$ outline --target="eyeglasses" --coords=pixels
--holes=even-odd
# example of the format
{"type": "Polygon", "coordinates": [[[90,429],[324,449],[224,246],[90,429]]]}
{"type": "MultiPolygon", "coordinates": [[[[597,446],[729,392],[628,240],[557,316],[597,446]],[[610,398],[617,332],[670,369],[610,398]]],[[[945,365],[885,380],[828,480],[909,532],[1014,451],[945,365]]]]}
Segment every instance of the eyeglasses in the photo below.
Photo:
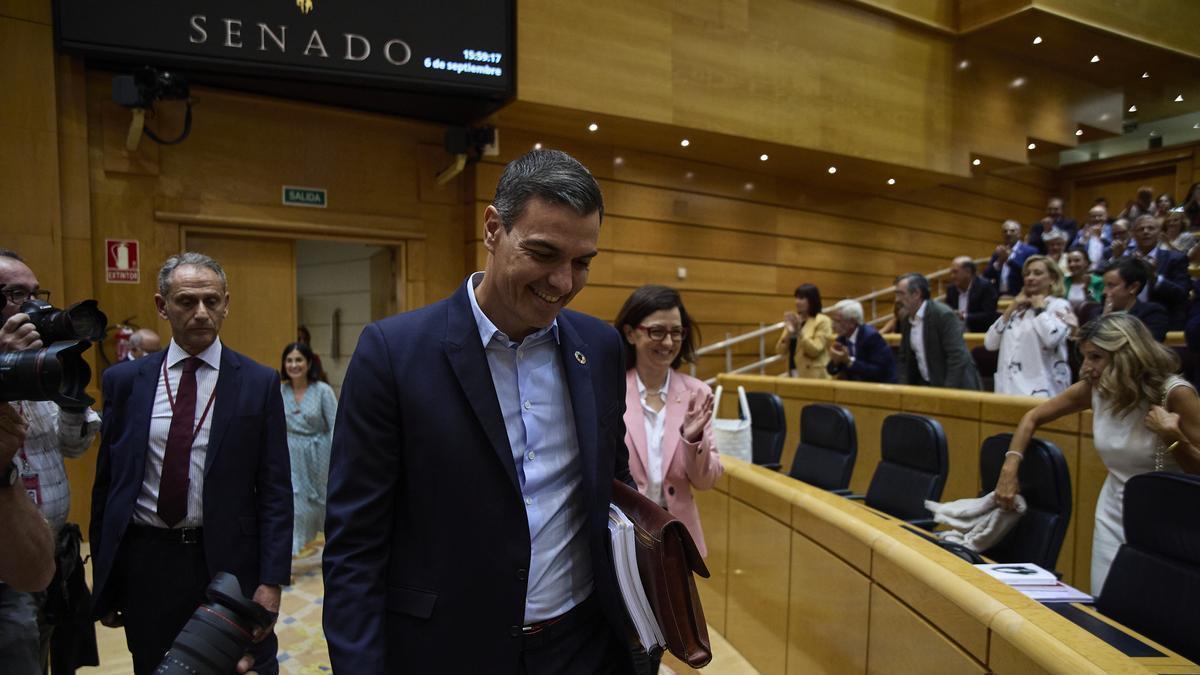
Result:
{"type": "Polygon", "coordinates": [[[678,327],[669,329],[663,326],[653,326],[639,325],[637,328],[644,331],[651,340],[658,342],[663,341],[669,333],[673,341],[678,342],[686,338],[688,332],[686,327],[678,327]]]}
{"type": "Polygon", "coordinates": [[[18,306],[29,300],[32,297],[47,303],[52,293],[48,290],[29,291],[28,289],[20,287],[14,287],[12,288],[0,288],[0,295],[4,296],[8,301],[18,306]]]}

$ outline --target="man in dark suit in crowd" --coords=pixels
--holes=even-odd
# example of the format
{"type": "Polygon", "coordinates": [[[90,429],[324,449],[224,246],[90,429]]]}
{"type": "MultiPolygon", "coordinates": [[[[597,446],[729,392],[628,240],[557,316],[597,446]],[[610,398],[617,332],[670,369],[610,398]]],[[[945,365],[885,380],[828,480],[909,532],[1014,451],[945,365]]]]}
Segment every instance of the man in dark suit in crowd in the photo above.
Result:
{"type": "Polygon", "coordinates": [[[1037,249],[1039,253],[1046,254],[1046,248],[1042,238],[1044,233],[1056,228],[1067,233],[1067,243],[1074,242],[1078,231],[1076,220],[1065,217],[1063,210],[1063,200],[1059,197],[1053,197],[1048,200],[1043,219],[1037,223],[1031,224],[1029,232],[1029,244],[1037,249]]]}
{"type": "MultiPolygon", "coordinates": [[[[289,583],[293,508],[288,448],[278,373],[226,348],[217,337],[230,305],[225,273],[216,260],[195,252],[170,257],[159,272],[155,300],[159,315],[170,323],[173,336],[166,350],[140,359],[116,364],[105,370],[102,381],[104,412],[92,504],[91,547],[94,565],[94,614],[108,627],[124,626],[136,674],[153,672],[196,607],[205,601],[205,590],[215,573],[226,571],[238,576],[243,593],[268,610],[278,613],[282,586],[289,583]]],[[[239,666],[263,674],[278,673],[274,632],[261,632],[252,654],[239,666]]]]}
{"type": "Polygon", "coordinates": [[[865,324],[862,305],[858,301],[846,299],[838,302],[828,312],[838,338],[829,346],[830,360],[826,367],[829,374],[844,380],[887,383],[894,383],[896,379],[895,361],[891,348],[881,334],[871,325],[865,324]]]}
{"type": "Polygon", "coordinates": [[[1187,256],[1183,253],[1171,249],[1161,243],[1162,221],[1152,215],[1142,215],[1135,221],[1133,229],[1134,246],[1125,255],[1136,257],[1149,263],[1154,271],[1149,284],[1138,294],[1138,299],[1144,302],[1156,302],[1167,311],[1169,330],[1183,330],[1187,316],[1187,304],[1191,284],[1187,256]]]}
{"type": "Polygon", "coordinates": [[[986,332],[997,317],[996,307],[998,294],[994,286],[976,276],[976,265],[969,256],[960,256],[953,260],[950,274],[952,283],[946,290],[946,303],[965,324],[967,332],[986,332]]]}
{"type": "MultiPolygon", "coordinates": [[[[1147,262],[1132,256],[1116,257],[1104,270],[1105,301],[1102,312],[1125,311],[1139,318],[1146,326],[1157,341],[1164,342],[1168,331],[1168,316],[1166,310],[1157,302],[1146,302],[1139,300],[1140,293],[1150,281],[1151,270],[1147,262]]],[[[1094,310],[1090,314],[1079,316],[1082,325],[1100,313],[1094,310]]]]}
{"type": "Polygon", "coordinates": [[[1007,220],[1002,225],[1003,243],[996,248],[983,274],[985,279],[991,282],[1000,296],[1016,296],[1023,286],[1023,278],[1022,267],[1026,259],[1037,252],[1036,248],[1021,240],[1021,224],[1014,220],[1007,220]]]}
{"type": "Polygon", "coordinates": [[[898,379],[901,384],[920,385],[977,390],[981,388],[980,375],[963,339],[962,326],[950,308],[932,300],[928,279],[914,272],[901,276],[896,285],[896,301],[904,306],[909,319],[903,330],[898,362],[898,379]]]}
{"type": "Polygon", "coordinates": [[[473,274],[447,300],[371,324],[362,332],[343,385],[333,444],[326,523],[324,628],[334,671],[349,673],[606,673],[632,670],[624,609],[608,551],[607,517],[613,477],[632,485],[624,441],[625,377],[620,336],[608,323],[563,308],[585,285],[598,240],[604,204],[597,183],[580,163],[560,151],[535,150],[508,164],[483,219],[486,271],[473,274]]]}

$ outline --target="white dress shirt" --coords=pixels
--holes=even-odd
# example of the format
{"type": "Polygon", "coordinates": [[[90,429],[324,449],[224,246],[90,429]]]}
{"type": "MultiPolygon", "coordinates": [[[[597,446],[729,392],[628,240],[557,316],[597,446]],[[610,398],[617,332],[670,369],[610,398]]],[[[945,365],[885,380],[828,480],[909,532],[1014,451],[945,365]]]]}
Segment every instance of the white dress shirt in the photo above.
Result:
{"type": "MultiPolygon", "coordinates": [[[[175,527],[200,527],[203,522],[203,491],[204,469],[215,403],[209,408],[210,399],[214,396],[219,374],[222,346],[218,337],[208,348],[196,355],[203,362],[196,372],[197,395],[194,422],[201,425],[194,438],[190,455],[189,478],[187,493],[187,514],[175,527]]],[[[161,367],[158,372],[156,392],[152,409],[144,478],[141,490],[134,508],[133,521],[138,524],[162,528],[168,527],[157,513],[158,496],[167,440],[172,420],[172,409],[161,367]]],[[[183,361],[190,356],[172,338],[165,359],[172,398],[177,396],[183,372],[183,361]]]]}
{"type": "Polygon", "coordinates": [[[923,321],[928,301],[922,301],[922,303],[911,322],[910,337],[910,344],[915,356],[919,370],[920,375],[926,383],[930,380],[928,367],[925,350],[924,340],[923,321]]]}
{"type": "Polygon", "coordinates": [[[974,281],[972,281],[966,290],[960,289],[957,302],[958,307],[957,308],[965,317],[968,312],[969,294],[970,288],[974,281]]]}
{"type": "Polygon", "coordinates": [[[639,398],[642,404],[647,446],[647,485],[646,496],[665,508],[667,506],[663,493],[663,480],[665,469],[663,462],[662,442],[665,430],[667,393],[669,389],[671,374],[669,368],[664,383],[656,395],[660,397],[663,404],[657,412],[647,403],[647,388],[641,379],[640,374],[636,376],[639,398]]]}

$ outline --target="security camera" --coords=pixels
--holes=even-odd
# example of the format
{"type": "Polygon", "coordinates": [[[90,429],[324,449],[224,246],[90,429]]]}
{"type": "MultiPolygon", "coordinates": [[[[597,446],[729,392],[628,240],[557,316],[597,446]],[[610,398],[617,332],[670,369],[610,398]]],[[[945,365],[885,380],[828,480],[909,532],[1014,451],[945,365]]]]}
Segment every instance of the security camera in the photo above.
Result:
{"type": "Polygon", "coordinates": [[[437,175],[437,185],[444,185],[461,173],[469,160],[473,162],[478,161],[483,156],[494,156],[499,154],[498,131],[493,127],[470,128],[466,127],[452,127],[446,130],[444,137],[444,149],[455,158],[452,163],[437,175]]]}
{"type": "Polygon", "coordinates": [[[118,75],[113,78],[112,98],[115,103],[132,110],[132,118],[126,140],[126,149],[131,152],[136,150],[143,132],[155,142],[164,145],[177,144],[186,138],[190,132],[192,117],[192,106],[187,79],[179,74],[146,67],[131,74],[118,75]],[[182,100],[186,102],[186,109],[183,131],[174,140],[164,140],[144,125],[148,111],[152,117],[155,103],[166,100],[182,100]]]}

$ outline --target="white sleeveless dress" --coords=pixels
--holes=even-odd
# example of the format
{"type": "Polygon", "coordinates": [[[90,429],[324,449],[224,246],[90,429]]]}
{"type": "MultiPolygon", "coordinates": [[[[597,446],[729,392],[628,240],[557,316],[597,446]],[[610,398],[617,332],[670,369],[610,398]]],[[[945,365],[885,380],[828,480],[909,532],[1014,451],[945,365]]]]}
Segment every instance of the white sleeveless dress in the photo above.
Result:
{"type": "MultiPolygon", "coordinates": [[[[1125,483],[1134,475],[1155,471],[1156,455],[1162,450],[1162,471],[1181,471],[1172,453],[1166,452],[1158,436],[1142,424],[1150,404],[1145,402],[1123,416],[1116,416],[1107,402],[1101,399],[1097,390],[1093,388],[1092,397],[1094,446],[1109,473],[1104,483],[1096,505],[1091,568],[1091,595],[1099,594],[1118,549],[1126,541],[1123,526],[1123,498],[1125,483]]],[[[1194,387],[1181,377],[1172,374],[1163,385],[1167,393],[1179,386],[1194,387]]]]}

